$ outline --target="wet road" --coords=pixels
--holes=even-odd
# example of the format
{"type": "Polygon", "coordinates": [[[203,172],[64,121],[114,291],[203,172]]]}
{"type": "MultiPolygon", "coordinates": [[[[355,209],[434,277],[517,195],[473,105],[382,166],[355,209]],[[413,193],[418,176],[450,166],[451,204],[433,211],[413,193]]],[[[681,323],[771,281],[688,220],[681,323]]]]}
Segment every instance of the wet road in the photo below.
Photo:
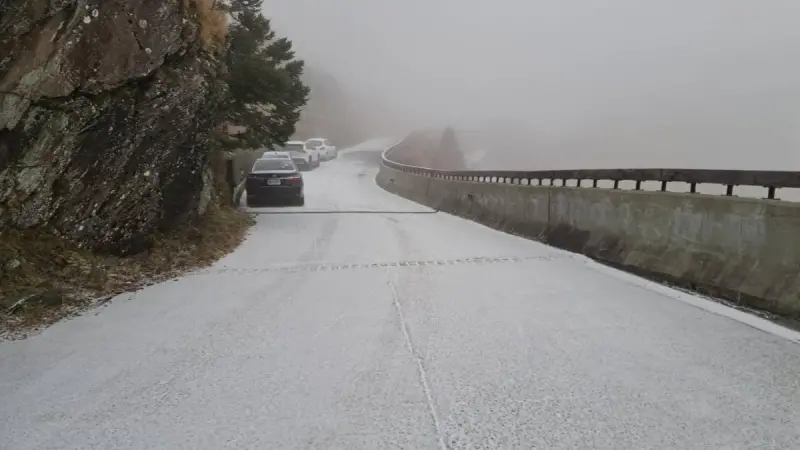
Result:
{"type": "Polygon", "coordinates": [[[770,331],[770,326],[723,308],[597,265],[580,257],[430,210],[388,194],[374,185],[376,153],[354,150],[308,174],[306,208],[262,208],[247,243],[210,269],[118,298],[108,307],[57,325],[28,340],[0,343],[0,448],[5,449],[569,449],[576,448],[637,449],[800,449],[800,347],[793,332],[770,331]]]}

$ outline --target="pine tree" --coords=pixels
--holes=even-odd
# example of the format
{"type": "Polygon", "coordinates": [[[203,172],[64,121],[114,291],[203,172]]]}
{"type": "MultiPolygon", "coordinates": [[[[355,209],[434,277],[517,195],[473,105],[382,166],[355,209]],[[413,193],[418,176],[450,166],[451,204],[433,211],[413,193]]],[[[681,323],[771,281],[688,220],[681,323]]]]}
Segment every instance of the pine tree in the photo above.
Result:
{"type": "Polygon", "coordinates": [[[246,127],[246,131],[240,136],[245,146],[252,147],[271,146],[284,143],[293,134],[300,115],[300,110],[307,102],[309,90],[300,80],[304,67],[304,62],[295,58],[291,42],[285,38],[277,38],[268,19],[261,12],[262,0],[232,0],[224,5],[233,19],[228,33],[229,47],[225,60],[228,70],[227,82],[230,96],[227,106],[227,123],[246,127]]]}

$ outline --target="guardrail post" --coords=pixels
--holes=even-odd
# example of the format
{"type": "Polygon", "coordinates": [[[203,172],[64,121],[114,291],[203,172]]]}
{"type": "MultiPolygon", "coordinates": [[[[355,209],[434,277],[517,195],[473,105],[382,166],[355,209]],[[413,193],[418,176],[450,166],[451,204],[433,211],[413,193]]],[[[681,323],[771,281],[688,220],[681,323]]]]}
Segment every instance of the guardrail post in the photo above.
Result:
{"type": "Polygon", "coordinates": [[[593,179],[593,183],[592,186],[593,188],[597,188],[598,186],[598,181],[597,179],[593,179]]]}
{"type": "Polygon", "coordinates": [[[696,183],[692,182],[694,183],[690,183],[690,193],[696,193],[696,183]]]}
{"type": "Polygon", "coordinates": [[[774,186],[769,186],[768,189],[768,199],[775,199],[776,189],[774,186]]]}
{"type": "Polygon", "coordinates": [[[662,181],[661,184],[661,190],[662,192],[666,192],[667,190],[667,181],[662,181]]]}
{"type": "Polygon", "coordinates": [[[640,189],[641,191],[641,181],[639,180],[637,180],[635,186],[635,190],[639,191],[640,189]]]}
{"type": "Polygon", "coordinates": [[[726,190],[726,196],[732,196],[734,191],[734,186],[732,185],[727,185],[726,190]]]}
{"type": "Polygon", "coordinates": [[[614,189],[616,190],[619,189],[619,180],[614,180],[613,190],[614,189]]]}

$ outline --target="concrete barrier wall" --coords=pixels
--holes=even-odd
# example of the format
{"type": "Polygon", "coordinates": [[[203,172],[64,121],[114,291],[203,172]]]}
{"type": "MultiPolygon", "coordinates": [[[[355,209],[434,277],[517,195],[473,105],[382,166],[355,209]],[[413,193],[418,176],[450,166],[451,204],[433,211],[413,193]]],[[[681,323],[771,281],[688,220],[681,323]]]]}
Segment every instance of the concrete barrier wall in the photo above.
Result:
{"type": "Polygon", "coordinates": [[[533,238],[552,245],[583,254],[600,261],[641,275],[666,281],[705,293],[794,318],[800,317],[800,204],[776,201],[706,195],[590,188],[515,185],[446,180],[406,172],[383,165],[377,178],[378,184],[389,191],[434,208],[477,221],[497,229],[533,238]]]}

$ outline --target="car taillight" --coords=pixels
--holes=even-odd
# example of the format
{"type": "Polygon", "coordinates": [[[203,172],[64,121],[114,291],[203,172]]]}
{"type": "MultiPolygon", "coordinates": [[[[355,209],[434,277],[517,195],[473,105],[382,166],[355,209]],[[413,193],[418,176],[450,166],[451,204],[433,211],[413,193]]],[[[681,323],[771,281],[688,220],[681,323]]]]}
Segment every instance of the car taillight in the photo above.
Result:
{"type": "Polygon", "coordinates": [[[299,184],[301,180],[301,177],[299,176],[291,176],[284,179],[287,184],[299,184]]]}

